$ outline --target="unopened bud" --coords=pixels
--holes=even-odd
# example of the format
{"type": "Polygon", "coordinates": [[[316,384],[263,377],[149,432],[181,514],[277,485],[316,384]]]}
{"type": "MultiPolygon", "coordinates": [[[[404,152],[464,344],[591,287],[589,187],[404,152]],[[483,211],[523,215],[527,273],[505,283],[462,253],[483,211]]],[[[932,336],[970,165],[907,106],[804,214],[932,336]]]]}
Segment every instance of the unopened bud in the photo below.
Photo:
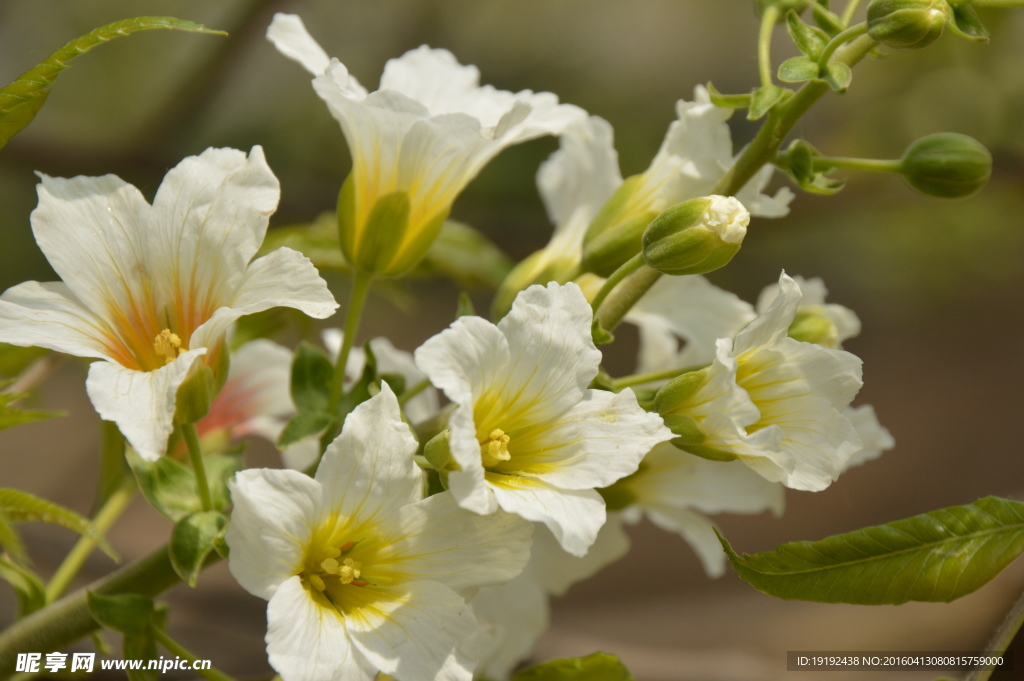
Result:
{"type": "Polygon", "coordinates": [[[939,38],[951,14],[951,8],[946,0],[873,0],[869,5],[867,11],[867,33],[873,39],[887,46],[900,49],[918,49],[926,47],[939,38]]]}
{"type": "Polygon", "coordinates": [[[208,413],[216,393],[216,379],[213,370],[201,361],[197,361],[179,387],[175,399],[176,406],[174,420],[178,423],[188,424],[197,422],[208,413]]]}
{"type": "Polygon", "coordinates": [[[450,448],[449,439],[449,431],[445,429],[426,443],[424,447],[424,457],[427,461],[435,470],[444,471],[455,468],[450,448]]]}
{"type": "Polygon", "coordinates": [[[736,198],[713,195],[708,197],[690,200],[670,207],[653,220],[643,234],[642,242],[645,263],[656,270],[668,275],[685,275],[706,273],[719,268],[728,263],[740,248],[749,222],[750,214],[736,198]]]}
{"type": "Polygon", "coordinates": [[[986,184],[991,174],[992,158],[988,150],[979,142],[968,136],[955,133],[939,133],[919,139],[908,148],[900,162],[900,172],[913,188],[927,195],[945,198],[959,198],[973,195],[986,184]]]}

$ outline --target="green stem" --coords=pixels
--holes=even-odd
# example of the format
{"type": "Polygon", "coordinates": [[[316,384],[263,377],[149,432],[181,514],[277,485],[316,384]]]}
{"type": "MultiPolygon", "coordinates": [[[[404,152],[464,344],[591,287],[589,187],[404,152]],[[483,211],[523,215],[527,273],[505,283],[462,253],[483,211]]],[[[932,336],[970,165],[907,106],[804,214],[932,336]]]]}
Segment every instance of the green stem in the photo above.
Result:
{"type": "Polygon", "coordinates": [[[356,271],[350,296],[343,333],[342,346],[335,365],[330,394],[329,411],[333,414],[337,412],[343,392],[348,357],[353,346],[372,275],[356,271]]]}
{"type": "MultiPolygon", "coordinates": [[[[63,593],[77,574],[97,544],[90,536],[82,536],[65,558],[46,587],[46,602],[52,602],[63,593]]],[[[128,478],[109,496],[92,521],[92,528],[100,535],[104,534],[124,511],[134,496],[136,486],[133,479],[128,478]]]]}
{"type": "Polygon", "coordinates": [[[592,308],[596,313],[608,295],[622,280],[645,264],[642,251],[630,259],[611,274],[606,280],[596,295],[591,304],[592,308]]]}
{"type": "MultiPolygon", "coordinates": [[[[194,665],[198,658],[187,649],[171,637],[165,630],[155,627],[152,630],[156,641],[167,650],[177,656],[186,660],[194,665]]],[[[193,667],[193,671],[210,681],[234,681],[233,678],[214,668],[206,669],[200,669],[193,667]]]]}
{"type": "MultiPolygon", "coordinates": [[[[1013,641],[1016,635],[1024,623],[1024,592],[1018,598],[988,645],[985,649],[985,655],[999,655],[1005,652],[1013,641]]],[[[995,668],[994,666],[975,668],[965,677],[964,681],[988,681],[995,668]]]]}
{"type": "Polygon", "coordinates": [[[845,8],[841,18],[844,27],[849,26],[862,0],[850,0],[845,8]]]}
{"type": "Polygon", "coordinates": [[[770,48],[773,29],[779,18],[779,8],[772,5],[765,9],[761,23],[758,41],[758,64],[761,83],[761,87],[769,87],[773,85],[772,70],[770,55],[770,48]]]}
{"type": "Polygon", "coordinates": [[[209,511],[213,509],[212,500],[206,475],[203,457],[196,429],[194,424],[181,424],[180,430],[185,441],[196,479],[197,490],[203,511],[209,511]]]}
{"type": "Polygon", "coordinates": [[[900,172],[901,160],[864,159],[843,157],[829,157],[821,156],[813,159],[813,171],[825,171],[836,168],[845,168],[875,172],[883,172],[896,173],[900,172]]]}
{"type": "MultiPolygon", "coordinates": [[[[89,613],[85,589],[81,589],[16,622],[0,634],[0,681],[15,673],[17,654],[29,651],[50,651],[59,650],[99,629],[98,625],[89,613]]],[[[166,545],[147,556],[123,567],[87,587],[91,591],[104,595],[131,594],[155,596],[180,582],[180,578],[172,566],[166,545]]],[[[220,559],[215,552],[211,552],[207,566],[220,559]]]]}
{"type": "Polygon", "coordinates": [[[398,396],[398,402],[400,406],[404,406],[408,401],[416,396],[432,385],[430,379],[424,379],[398,396]]]}
{"type": "Polygon", "coordinates": [[[704,368],[707,365],[697,365],[641,374],[637,374],[613,380],[612,384],[614,392],[619,392],[624,388],[667,379],[671,379],[686,373],[704,368]]]}
{"type": "Polygon", "coordinates": [[[633,306],[650,288],[661,277],[661,273],[648,266],[644,265],[624,280],[617,289],[606,298],[596,316],[602,328],[608,331],[613,331],[633,306]]]}
{"type": "Polygon", "coordinates": [[[837,49],[847,43],[867,33],[867,23],[864,22],[845,29],[835,36],[826,46],[819,57],[818,62],[819,68],[824,69],[837,49]]]}

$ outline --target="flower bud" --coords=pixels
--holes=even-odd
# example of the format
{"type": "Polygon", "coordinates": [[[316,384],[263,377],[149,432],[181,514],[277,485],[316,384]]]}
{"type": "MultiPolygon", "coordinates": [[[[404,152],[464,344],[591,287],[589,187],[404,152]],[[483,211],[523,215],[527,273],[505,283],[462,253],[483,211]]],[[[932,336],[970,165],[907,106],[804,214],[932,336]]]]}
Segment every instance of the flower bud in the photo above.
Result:
{"type": "Polygon", "coordinates": [[[900,162],[900,172],[913,188],[927,195],[945,198],[959,198],[973,195],[986,184],[991,174],[992,158],[988,150],[979,142],[968,136],[955,133],[939,133],[919,139],[908,148],[900,162]]]}
{"type": "Polygon", "coordinates": [[[642,242],[644,258],[647,265],[660,272],[671,275],[701,274],[720,268],[729,262],[741,246],[750,217],[748,212],[736,198],[713,195],[708,197],[689,200],[671,207],[656,217],[643,233],[642,242]]]}
{"type": "Polygon", "coordinates": [[[174,420],[178,423],[188,424],[197,422],[209,412],[216,393],[216,378],[212,369],[200,361],[195,363],[178,389],[175,399],[175,409],[174,420]]]}
{"type": "Polygon", "coordinates": [[[645,205],[643,194],[645,176],[637,175],[627,179],[609,199],[592,220],[584,240],[583,265],[585,270],[607,278],[617,269],[641,251],[641,239],[645,229],[658,212],[645,205]]]}
{"type": "Polygon", "coordinates": [[[939,38],[952,12],[947,0],[873,0],[869,5],[867,11],[867,33],[873,39],[887,46],[900,49],[918,49],[926,47],[939,38]]]}

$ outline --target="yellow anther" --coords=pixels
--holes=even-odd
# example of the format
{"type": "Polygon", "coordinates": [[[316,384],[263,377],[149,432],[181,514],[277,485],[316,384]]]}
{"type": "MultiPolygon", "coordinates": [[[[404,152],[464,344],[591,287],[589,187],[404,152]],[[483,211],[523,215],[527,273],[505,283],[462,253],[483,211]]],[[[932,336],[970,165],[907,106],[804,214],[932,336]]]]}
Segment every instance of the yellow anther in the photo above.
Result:
{"type": "Polygon", "coordinates": [[[500,429],[494,429],[485,441],[481,443],[481,451],[484,467],[492,467],[503,461],[508,461],[511,457],[508,447],[511,438],[500,429]]]}
{"type": "Polygon", "coordinates": [[[361,573],[361,563],[355,561],[351,558],[345,558],[342,565],[339,570],[340,581],[344,584],[349,584],[359,577],[361,573]]]}
{"type": "Polygon", "coordinates": [[[324,550],[324,554],[329,558],[333,558],[335,559],[339,557],[342,553],[341,549],[333,547],[329,547],[324,550]]]}
{"type": "Polygon", "coordinates": [[[165,364],[169,364],[176,359],[181,348],[182,344],[179,336],[168,329],[164,329],[156,337],[153,344],[154,349],[157,355],[164,358],[165,364]]]}
{"type": "Polygon", "coordinates": [[[326,586],[323,580],[320,576],[314,574],[309,576],[309,582],[316,590],[321,591],[325,590],[326,586]]]}
{"type": "Polygon", "coordinates": [[[322,569],[326,572],[330,574],[337,574],[339,570],[339,565],[338,561],[333,558],[328,558],[321,562],[322,569]]]}

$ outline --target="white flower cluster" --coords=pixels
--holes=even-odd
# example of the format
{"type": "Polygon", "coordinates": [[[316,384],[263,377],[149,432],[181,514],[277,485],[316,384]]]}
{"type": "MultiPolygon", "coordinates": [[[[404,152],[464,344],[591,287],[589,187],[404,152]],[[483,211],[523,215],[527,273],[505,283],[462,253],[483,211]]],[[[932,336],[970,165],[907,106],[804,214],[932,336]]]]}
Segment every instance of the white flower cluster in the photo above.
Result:
{"type": "MultiPolygon", "coordinates": [[[[784,488],[823,490],[847,467],[877,456],[894,444],[869,407],[849,407],[861,384],[860,361],[839,347],[860,328],[852,311],[825,303],[823,283],[782,277],[754,308],[696,275],[664,278],[628,313],[642,340],[638,372],[687,377],[685,395],[662,377],[612,392],[597,379],[602,357],[592,339],[594,276],[578,272],[588,225],[622,185],[609,124],[545,93],[510,93],[479,86],[477,69],[459,65],[449,52],[423,47],[387,64],[378,92],[369,93],[311,39],[297,16],[278,15],[267,34],[276,47],[315,75],[313,86],[340,122],[353,156],[351,241],[341,246],[355,266],[390,275],[411,267],[465,185],[504,147],[542,135],[560,135],[561,149],[539,170],[538,185],[556,229],[550,244],[529,261],[528,285],[516,294],[497,323],[465,315],[409,355],[380,338],[369,343],[379,371],[431,386],[401,403],[387,383],[348,414],[339,436],[321,453],[314,437],[283,451],[285,470],[249,469],[231,483],[230,569],[243,588],[269,601],[267,644],[270,662],[286,681],[373,679],[379,672],[403,681],[507,677],[547,625],[548,600],[629,550],[621,524],[643,516],[691,542],[710,576],[724,572],[724,556],[704,514],[782,512],[784,488]],[[426,497],[422,434],[409,427],[432,420],[443,424],[431,441],[451,456],[438,475],[446,490],[426,497]],[[382,199],[401,193],[404,219],[394,248],[381,256],[382,199]]],[[[0,340],[94,359],[86,384],[100,416],[115,422],[141,457],[154,460],[167,453],[182,384],[202,368],[220,367],[230,325],[242,316],[284,305],[324,319],[339,307],[308,259],[286,248],[254,260],[280,196],[277,182],[257,146],[249,153],[215,148],[185,160],[168,173],[151,206],[134,187],[115,177],[58,179],[43,176],[32,224],[36,239],[63,282],[16,285],[0,297],[0,340]]],[[[633,187],[630,199],[653,211],[708,194],[733,159],[726,117],[699,87],[694,102],[682,102],[660,151],[633,187]]],[[[295,408],[289,396],[291,350],[257,339],[234,351],[222,388],[196,429],[206,442],[255,434],[276,440],[295,408]]],[[[771,170],[759,173],[737,197],[755,217],[785,215],[791,194],[763,195],[771,170]]],[[[366,356],[358,351],[347,358],[349,384],[360,376],[366,356]]],[[[335,356],[342,339],[333,331],[324,342],[335,356]]]]}

